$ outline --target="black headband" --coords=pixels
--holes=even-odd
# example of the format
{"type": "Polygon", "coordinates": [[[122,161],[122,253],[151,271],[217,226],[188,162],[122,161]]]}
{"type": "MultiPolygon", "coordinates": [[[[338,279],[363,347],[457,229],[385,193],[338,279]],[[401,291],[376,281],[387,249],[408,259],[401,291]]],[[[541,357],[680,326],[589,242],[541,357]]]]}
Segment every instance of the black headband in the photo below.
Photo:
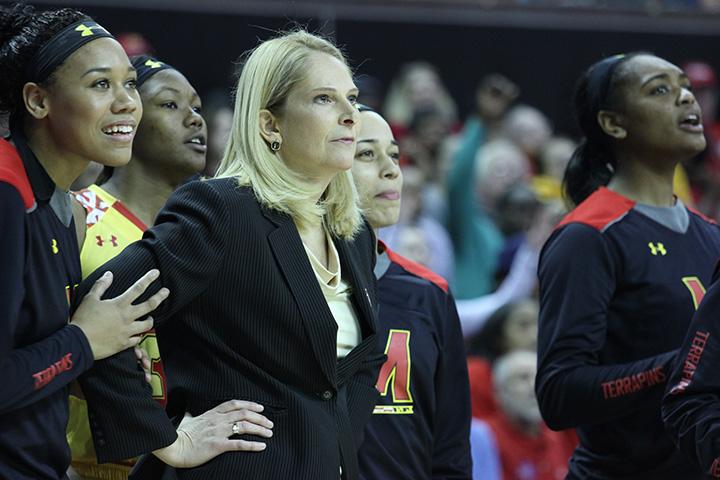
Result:
{"type": "Polygon", "coordinates": [[[88,18],[70,25],[55,35],[34,55],[29,63],[25,73],[26,81],[39,83],[47,79],[59,65],[60,65],[73,53],[88,42],[105,37],[113,38],[111,34],[100,25],[88,18]]]}
{"type": "Polygon", "coordinates": [[[598,111],[604,107],[603,104],[608,92],[609,84],[615,70],[621,61],[625,59],[625,54],[619,54],[607,58],[595,64],[590,71],[588,80],[587,89],[591,104],[593,107],[594,111],[598,111]]]}
{"type": "Polygon", "coordinates": [[[138,88],[152,76],[160,71],[175,68],[148,55],[140,55],[131,57],[131,64],[135,67],[137,74],[137,80],[136,84],[138,88]]]}

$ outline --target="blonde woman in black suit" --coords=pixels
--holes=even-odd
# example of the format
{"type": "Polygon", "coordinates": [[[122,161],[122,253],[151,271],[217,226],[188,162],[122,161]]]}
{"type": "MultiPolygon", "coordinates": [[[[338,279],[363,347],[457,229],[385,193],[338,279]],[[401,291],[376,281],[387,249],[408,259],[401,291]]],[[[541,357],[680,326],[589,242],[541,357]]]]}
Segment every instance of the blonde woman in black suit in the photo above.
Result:
{"type": "MultiPolygon", "coordinates": [[[[255,452],[231,452],[218,456],[213,448],[194,448],[192,433],[179,435],[166,414],[151,398],[131,350],[99,364],[82,380],[100,461],[127,457],[151,451],[165,463],[176,466],[179,479],[357,479],[358,472],[356,452],[362,432],[378,394],[373,385],[383,358],[375,342],[374,236],[360,215],[351,175],[358,126],[357,91],[345,59],[339,50],[321,37],[299,31],[261,43],[248,57],[238,82],[232,134],[217,175],[214,180],[193,182],[179,189],[170,199],[143,240],[131,246],[98,271],[112,270],[115,279],[110,294],[130,284],[151,267],[163,272],[155,290],[165,285],[173,294],[152,314],[168,379],[170,416],[196,415],[231,399],[249,400],[264,406],[263,414],[274,423],[270,439],[244,433],[267,434],[265,430],[245,430],[245,421],[218,425],[233,440],[261,443],[267,447],[255,452]]],[[[79,288],[86,293],[97,275],[91,275],[79,288]]]]}

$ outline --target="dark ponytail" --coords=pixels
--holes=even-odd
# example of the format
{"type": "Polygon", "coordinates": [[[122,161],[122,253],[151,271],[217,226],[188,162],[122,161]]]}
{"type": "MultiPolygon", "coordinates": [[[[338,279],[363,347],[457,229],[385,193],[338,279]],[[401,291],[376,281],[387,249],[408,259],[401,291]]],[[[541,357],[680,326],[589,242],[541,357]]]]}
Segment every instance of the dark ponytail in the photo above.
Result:
{"type": "Polygon", "coordinates": [[[23,110],[22,90],[26,80],[26,70],[34,54],[51,38],[66,27],[76,22],[88,17],[81,12],[67,8],[51,11],[36,11],[32,6],[21,4],[0,7],[0,73],[0,113],[9,114],[13,117],[19,117],[23,110]]]}
{"type": "Polygon", "coordinates": [[[579,204],[601,186],[607,185],[612,177],[614,168],[614,163],[611,151],[605,153],[601,143],[589,143],[585,137],[576,148],[567,165],[563,178],[564,192],[567,198],[575,205],[579,204]]]}
{"type": "Polygon", "coordinates": [[[635,52],[630,54],[609,57],[594,64],[586,70],[577,83],[574,98],[575,117],[584,137],[574,152],[566,168],[563,181],[564,196],[574,205],[578,205],[598,188],[609,183],[617,167],[616,161],[610,137],[603,131],[598,122],[597,117],[599,111],[616,107],[617,103],[617,90],[623,75],[622,65],[635,56],[649,53],[643,52],[635,52]]]}

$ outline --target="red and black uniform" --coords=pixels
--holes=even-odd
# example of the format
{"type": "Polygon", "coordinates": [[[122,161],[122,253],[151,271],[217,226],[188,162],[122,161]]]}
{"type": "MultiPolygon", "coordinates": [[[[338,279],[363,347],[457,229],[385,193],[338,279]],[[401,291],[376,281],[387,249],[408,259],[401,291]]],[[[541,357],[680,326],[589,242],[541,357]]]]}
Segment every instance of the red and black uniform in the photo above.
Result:
{"type": "Polygon", "coordinates": [[[0,320],[2,327],[0,338],[0,370],[3,376],[0,391],[0,479],[62,479],[70,462],[70,453],[65,437],[68,414],[68,384],[93,364],[93,356],[89,343],[80,328],[68,324],[71,295],[81,278],[79,254],[69,195],[58,190],[21,136],[15,135],[15,146],[0,139],[0,264],[2,268],[0,279],[0,320]]]}
{"type": "Polygon", "coordinates": [[[720,295],[719,270],[715,274],[714,280],[693,318],[668,382],[666,394],[663,401],[662,416],[668,432],[677,443],[682,451],[705,471],[714,478],[720,478],[720,376],[718,370],[720,363],[720,295]]]}
{"type": "Polygon", "coordinates": [[[680,453],[664,430],[660,417],[660,402],[669,374],[694,311],[710,281],[716,259],[720,256],[720,229],[708,220],[684,207],[680,201],[673,207],[655,207],[639,204],[606,188],[599,188],[563,220],[544,246],[540,260],[540,311],[536,391],[545,422],[553,429],[577,428],[580,444],[570,461],[568,478],[587,479],[682,479],[702,478],[702,473],[680,453]]]}
{"type": "Polygon", "coordinates": [[[378,258],[375,270],[378,281],[380,311],[378,337],[388,358],[381,368],[376,385],[381,394],[365,432],[365,440],[358,452],[361,478],[371,480],[470,479],[472,472],[469,440],[471,415],[467,367],[462,334],[454,300],[444,279],[426,268],[399,255],[388,248],[378,258]]]}

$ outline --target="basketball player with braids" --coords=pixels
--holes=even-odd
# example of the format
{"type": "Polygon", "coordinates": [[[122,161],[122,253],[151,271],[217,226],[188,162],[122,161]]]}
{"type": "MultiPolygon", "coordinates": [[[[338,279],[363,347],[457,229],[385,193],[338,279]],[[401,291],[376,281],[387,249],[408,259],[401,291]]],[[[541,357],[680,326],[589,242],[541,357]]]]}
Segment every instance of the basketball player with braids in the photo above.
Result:
{"type": "Polygon", "coordinates": [[[130,305],[159,274],[154,270],[126,292],[111,300],[99,300],[113,279],[108,274],[99,279],[71,318],[69,306],[76,285],[82,280],[70,197],[66,190],[92,159],[110,167],[128,163],[134,132],[143,110],[135,88],[135,72],[121,47],[104,28],[74,9],[39,12],[25,5],[0,8],[0,110],[10,114],[11,142],[0,140],[0,302],[0,368],[3,373],[3,386],[0,390],[0,477],[16,479],[63,479],[70,459],[65,436],[68,413],[68,385],[95,362],[137,344],[140,334],[152,326],[152,320],[133,321],[147,314],[169,294],[165,289],[139,305],[130,305]]]}

